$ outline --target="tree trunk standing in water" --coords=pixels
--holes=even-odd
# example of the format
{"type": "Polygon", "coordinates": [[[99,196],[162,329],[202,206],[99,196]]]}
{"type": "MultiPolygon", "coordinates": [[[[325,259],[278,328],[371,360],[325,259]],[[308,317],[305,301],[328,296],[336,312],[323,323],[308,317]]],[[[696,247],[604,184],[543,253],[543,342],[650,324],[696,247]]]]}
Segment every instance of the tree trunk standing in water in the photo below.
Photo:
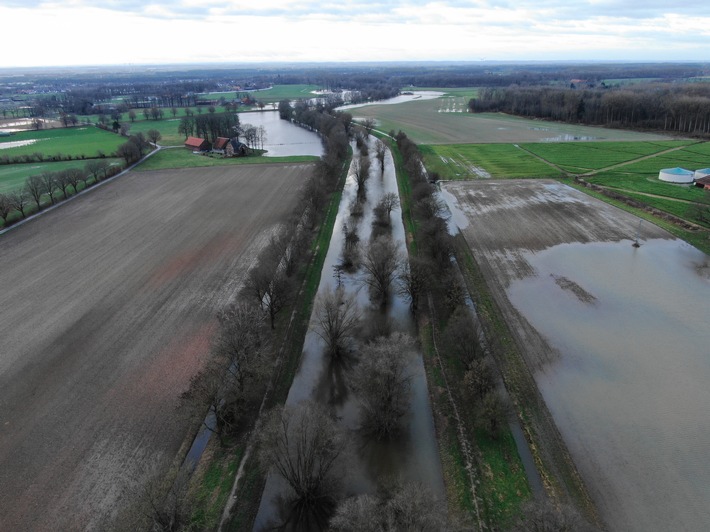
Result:
{"type": "Polygon", "coordinates": [[[391,292],[392,284],[395,279],[397,270],[401,261],[398,245],[389,236],[385,235],[377,238],[370,243],[364,256],[362,261],[362,265],[366,273],[361,281],[370,288],[372,298],[380,303],[381,306],[386,306],[391,292]]]}
{"type": "Polygon", "coordinates": [[[353,387],[357,394],[362,405],[361,429],[377,439],[387,439],[398,433],[401,428],[401,419],[408,411],[410,385],[412,377],[408,369],[409,361],[414,345],[412,338],[402,333],[396,333],[388,337],[381,337],[362,349],[362,354],[353,376],[353,387]]]}
{"type": "Polygon", "coordinates": [[[329,355],[334,358],[347,354],[349,350],[349,345],[358,326],[360,317],[354,295],[345,295],[342,289],[334,291],[328,290],[319,297],[316,304],[316,321],[317,325],[316,332],[326,343],[329,355]]]}
{"type": "Polygon", "coordinates": [[[307,401],[294,408],[275,408],[260,434],[260,462],[268,468],[273,467],[289,486],[291,493],[283,520],[279,525],[291,529],[312,530],[325,529],[337,502],[336,494],[339,487],[339,477],[336,473],[338,462],[346,447],[346,440],[341,431],[322,406],[307,401]]]}

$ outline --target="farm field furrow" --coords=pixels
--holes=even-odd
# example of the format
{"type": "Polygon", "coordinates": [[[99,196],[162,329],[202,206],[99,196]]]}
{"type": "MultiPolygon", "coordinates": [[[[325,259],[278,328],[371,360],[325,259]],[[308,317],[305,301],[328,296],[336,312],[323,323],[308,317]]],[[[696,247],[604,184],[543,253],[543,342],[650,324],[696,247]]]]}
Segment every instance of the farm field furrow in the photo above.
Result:
{"type": "Polygon", "coordinates": [[[478,181],[444,183],[445,197],[494,298],[505,319],[579,471],[609,530],[652,531],[704,529],[710,519],[710,500],[706,487],[710,472],[705,451],[710,443],[705,411],[710,397],[706,384],[710,376],[706,360],[710,334],[703,323],[710,293],[710,263],[707,256],[652,224],[555,181],[539,180],[478,181]],[[642,242],[639,249],[631,245],[636,234],[642,242]]]}
{"type": "Polygon", "coordinates": [[[116,519],[126,522],[151,479],[166,473],[196,422],[180,398],[205,360],[216,325],[215,313],[235,296],[247,271],[277,225],[292,210],[299,189],[312,165],[279,165],[238,166],[131,173],[0,237],[0,336],[4,341],[0,364],[0,530],[116,530],[116,519]]]}

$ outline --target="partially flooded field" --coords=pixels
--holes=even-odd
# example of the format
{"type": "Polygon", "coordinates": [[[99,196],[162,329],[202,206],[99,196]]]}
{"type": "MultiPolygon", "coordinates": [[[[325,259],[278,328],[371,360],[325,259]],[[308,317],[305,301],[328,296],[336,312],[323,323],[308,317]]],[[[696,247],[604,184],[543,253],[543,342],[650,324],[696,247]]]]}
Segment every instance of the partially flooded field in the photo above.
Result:
{"type": "Polygon", "coordinates": [[[710,263],[708,257],[650,224],[553,181],[489,181],[445,184],[445,191],[460,227],[516,337],[548,407],[603,518],[611,530],[703,530],[710,521],[710,467],[705,458],[710,441],[706,410],[710,395],[706,384],[710,378],[710,331],[705,324],[710,296],[710,263]],[[640,249],[630,245],[638,234],[640,249]]]}

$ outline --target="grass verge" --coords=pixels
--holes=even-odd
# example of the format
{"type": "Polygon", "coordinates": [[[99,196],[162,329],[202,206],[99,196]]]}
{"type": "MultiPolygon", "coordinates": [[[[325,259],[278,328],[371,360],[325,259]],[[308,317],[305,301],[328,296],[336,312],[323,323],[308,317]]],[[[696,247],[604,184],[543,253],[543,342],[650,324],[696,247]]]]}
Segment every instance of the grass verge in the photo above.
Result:
{"type": "MultiPolygon", "coordinates": [[[[497,439],[492,439],[480,431],[475,431],[471,410],[467,408],[459,392],[463,387],[464,369],[458,360],[453,359],[442,345],[438,347],[438,355],[432,339],[440,325],[431,319],[431,313],[422,312],[419,318],[419,336],[422,347],[430,397],[433,411],[440,457],[442,465],[450,514],[466,521],[474,521],[477,504],[483,522],[497,529],[510,524],[519,513],[520,505],[531,497],[529,487],[511,432],[506,428],[497,439]],[[463,432],[474,453],[476,472],[475,486],[471,486],[472,477],[467,470],[467,463],[460,439],[459,421],[463,423],[463,432]],[[455,410],[462,416],[457,418],[455,410]]],[[[417,225],[411,209],[411,184],[409,176],[404,169],[401,155],[396,146],[391,146],[397,171],[397,175],[403,219],[411,253],[416,253],[417,225]]]]}

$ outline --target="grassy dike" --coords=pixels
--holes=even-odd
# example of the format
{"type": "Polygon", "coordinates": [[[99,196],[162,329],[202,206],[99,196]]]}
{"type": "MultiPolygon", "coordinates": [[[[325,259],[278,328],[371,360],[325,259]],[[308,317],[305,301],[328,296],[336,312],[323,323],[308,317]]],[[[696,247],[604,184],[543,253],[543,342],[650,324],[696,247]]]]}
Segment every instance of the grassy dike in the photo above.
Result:
{"type": "MultiPolygon", "coordinates": [[[[336,190],[331,196],[324,219],[319,228],[312,246],[312,260],[297,273],[301,289],[296,296],[281,313],[274,336],[274,345],[279,346],[282,359],[265,404],[266,409],[285,402],[300,362],[314,300],[320,283],[321,273],[332,234],[349,165],[349,158],[344,165],[336,190]]],[[[239,436],[230,447],[221,447],[216,437],[212,439],[196,473],[192,499],[196,502],[192,517],[193,525],[199,529],[217,529],[240,463],[249,443],[251,432],[239,436]]],[[[266,477],[259,464],[258,453],[252,452],[245,464],[243,475],[236,493],[238,501],[224,530],[250,530],[257,513],[266,477]]]]}
{"type": "MultiPolygon", "coordinates": [[[[440,332],[444,325],[436,320],[432,308],[427,312],[423,308],[418,321],[419,337],[422,347],[441,460],[443,468],[449,508],[451,515],[478,528],[504,528],[512,522],[519,513],[520,505],[530,498],[530,489],[511,433],[506,427],[497,439],[493,439],[483,432],[474,430],[473,413],[462,396],[464,368],[460,362],[450,355],[441,347],[440,332]],[[474,471],[470,471],[468,467],[472,457],[474,471]]],[[[410,180],[403,166],[402,156],[394,143],[389,142],[395,162],[404,222],[410,254],[417,254],[417,222],[412,213],[410,180]]]]}

